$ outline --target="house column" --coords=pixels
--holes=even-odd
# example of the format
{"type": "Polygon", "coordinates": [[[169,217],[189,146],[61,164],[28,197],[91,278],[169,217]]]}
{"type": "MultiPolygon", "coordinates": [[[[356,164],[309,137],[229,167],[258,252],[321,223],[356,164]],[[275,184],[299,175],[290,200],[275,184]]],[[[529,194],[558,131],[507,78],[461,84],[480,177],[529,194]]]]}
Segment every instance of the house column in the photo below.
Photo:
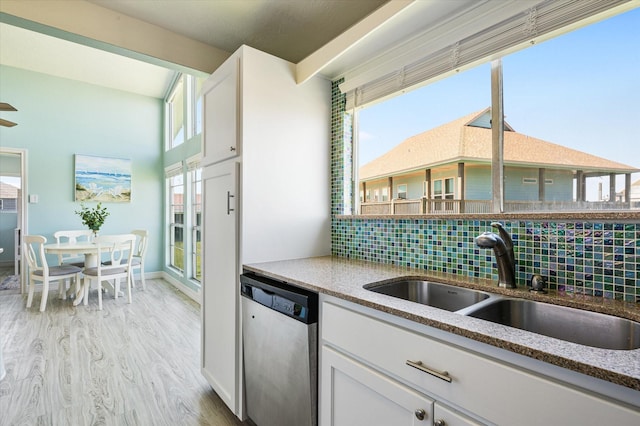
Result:
{"type": "Polygon", "coordinates": [[[545,168],[540,168],[538,174],[538,201],[543,202],[545,201],[546,196],[545,192],[546,170],[545,168]]]}
{"type": "Polygon", "coordinates": [[[366,186],[367,186],[365,181],[363,181],[362,184],[362,194],[363,192],[362,199],[362,203],[366,203],[367,202],[366,193],[366,186]]]}
{"type": "Polygon", "coordinates": [[[393,177],[389,177],[388,180],[388,184],[389,204],[389,214],[395,214],[395,210],[393,192],[393,177]]]}
{"type": "Polygon", "coordinates": [[[425,169],[425,181],[424,196],[422,209],[424,214],[430,212],[430,204],[431,206],[430,200],[432,196],[431,193],[431,169],[425,169]]]}
{"type": "Polygon", "coordinates": [[[626,172],[625,177],[625,203],[630,203],[631,199],[631,174],[626,172]]]}
{"type": "Polygon", "coordinates": [[[458,185],[457,189],[458,193],[458,197],[460,201],[459,213],[465,213],[465,167],[464,163],[458,163],[457,183],[458,185]]]}
{"type": "Polygon", "coordinates": [[[616,181],[615,183],[616,174],[610,172],[609,177],[609,201],[612,202],[616,202],[616,181]]]}
{"type": "Polygon", "coordinates": [[[585,172],[581,170],[577,170],[576,175],[576,201],[579,202],[584,201],[586,200],[586,196],[585,192],[586,180],[584,173],[585,172]]]}

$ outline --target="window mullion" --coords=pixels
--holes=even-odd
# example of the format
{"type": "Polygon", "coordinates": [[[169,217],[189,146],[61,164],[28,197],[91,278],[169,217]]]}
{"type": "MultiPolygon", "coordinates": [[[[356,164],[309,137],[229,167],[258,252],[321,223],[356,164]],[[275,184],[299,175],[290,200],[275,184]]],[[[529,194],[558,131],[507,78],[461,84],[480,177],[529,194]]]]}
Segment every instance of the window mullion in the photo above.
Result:
{"type": "Polygon", "coordinates": [[[500,213],[504,212],[504,134],[503,91],[502,66],[501,58],[491,62],[491,101],[492,105],[491,112],[492,146],[492,209],[493,213],[500,213]]]}

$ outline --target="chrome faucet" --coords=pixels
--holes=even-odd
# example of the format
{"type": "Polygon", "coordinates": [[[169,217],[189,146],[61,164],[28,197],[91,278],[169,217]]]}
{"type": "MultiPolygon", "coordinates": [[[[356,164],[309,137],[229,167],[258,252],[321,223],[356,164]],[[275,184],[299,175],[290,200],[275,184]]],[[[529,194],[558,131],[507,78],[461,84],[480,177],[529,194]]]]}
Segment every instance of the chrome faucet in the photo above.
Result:
{"type": "Polygon", "coordinates": [[[474,240],[477,246],[481,248],[492,248],[496,257],[496,261],[498,269],[499,280],[498,287],[511,288],[516,288],[515,275],[515,259],[512,240],[509,234],[503,227],[501,223],[495,222],[490,225],[498,230],[499,235],[491,232],[485,232],[475,238],[474,240]]]}

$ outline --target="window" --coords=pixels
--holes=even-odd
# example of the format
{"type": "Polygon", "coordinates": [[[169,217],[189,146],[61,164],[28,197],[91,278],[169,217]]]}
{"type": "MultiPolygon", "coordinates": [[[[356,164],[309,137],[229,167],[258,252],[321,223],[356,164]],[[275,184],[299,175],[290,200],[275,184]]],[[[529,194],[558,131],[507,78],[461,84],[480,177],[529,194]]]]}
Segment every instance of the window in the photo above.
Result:
{"type": "Polygon", "coordinates": [[[167,118],[166,145],[168,151],[182,144],[196,136],[202,133],[202,102],[201,89],[206,79],[190,75],[182,74],[175,82],[169,96],[166,99],[166,112],[167,118]]]}
{"type": "Polygon", "coordinates": [[[400,199],[407,199],[407,184],[402,184],[397,186],[397,198],[400,199]]]}
{"type": "Polygon", "coordinates": [[[167,101],[168,125],[168,136],[169,134],[168,145],[169,149],[174,148],[182,144],[185,140],[185,95],[184,86],[185,76],[181,75],[176,82],[170,96],[167,101]]]}
{"type": "MultiPolygon", "coordinates": [[[[531,39],[530,47],[513,52],[513,48],[497,61],[501,48],[489,53],[474,66],[462,67],[444,79],[436,74],[428,76],[429,84],[417,89],[406,87],[389,99],[377,101],[388,96],[383,85],[412,80],[407,73],[400,78],[375,81],[353,94],[347,90],[347,100],[357,115],[358,160],[356,173],[359,188],[384,187],[390,179],[409,182],[402,192],[398,185],[398,198],[418,199],[422,193],[426,198],[456,200],[451,212],[479,213],[611,209],[640,209],[640,199],[633,199],[632,183],[640,181],[640,145],[634,142],[635,125],[640,119],[640,80],[635,76],[640,64],[640,55],[629,55],[640,43],[640,9],[635,9],[548,40],[531,39]],[[493,130],[495,126],[501,127],[502,158],[492,159],[492,152],[497,140],[493,130]],[[503,103],[491,93],[503,93],[503,103]],[[454,178],[440,177],[453,171],[454,178]],[[495,160],[502,167],[492,168],[495,160]],[[496,195],[502,202],[496,206],[496,195]]],[[[405,72],[410,73],[419,68],[419,64],[405,72]]]]}
{"type": "Polygon", "coordinates": [[[185,190],[181,164],[178,166],[174,167],[167,171],[167,191],[169,203],[169,249],[168,262],[170,266],[180,272],[184,272],[184,198],[185,190]]]}
{"type": "Polygon", "coordinates": [[[202,217],[202,170],[196,161],[188,166],[191,185],[191,203],[190,207],[191,227],[191,270],[191,278],[201,283],[202,275],[201,263],[202,253],[201,235],[202,217]]]}
{"type": "Polygon", "coordinates": [[[167,205],[168,215],[167,261],[169,266],[185,278],[184,284],[196,289],[202,279],[201,255],[202,241],[202,170],[200,166],[199,155],[167,168],[166,172],[168,201],[167,205]]]}

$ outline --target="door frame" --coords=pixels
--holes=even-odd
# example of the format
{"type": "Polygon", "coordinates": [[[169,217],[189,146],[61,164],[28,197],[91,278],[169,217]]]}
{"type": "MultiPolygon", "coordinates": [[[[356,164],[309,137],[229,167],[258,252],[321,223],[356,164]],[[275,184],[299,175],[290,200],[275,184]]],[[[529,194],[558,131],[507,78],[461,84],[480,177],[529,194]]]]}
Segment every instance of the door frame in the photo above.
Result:
{"type": "MultiPolygon", "coordinates": [[[[20,181],[21,186],[20,191],[20,195],[18,203],[17,226],[21,231],[21,235],[28,235],[28,227],[27,200],[28,196],[27,167],[27,149],[18,148],[0,147],[0,155],[5,154],[18,155],[20,158],[20,181]]],[[[25,293],[26,287],[24,257],[22,254],[20,260],[20,271],[21,293],[25,293]]]]}

